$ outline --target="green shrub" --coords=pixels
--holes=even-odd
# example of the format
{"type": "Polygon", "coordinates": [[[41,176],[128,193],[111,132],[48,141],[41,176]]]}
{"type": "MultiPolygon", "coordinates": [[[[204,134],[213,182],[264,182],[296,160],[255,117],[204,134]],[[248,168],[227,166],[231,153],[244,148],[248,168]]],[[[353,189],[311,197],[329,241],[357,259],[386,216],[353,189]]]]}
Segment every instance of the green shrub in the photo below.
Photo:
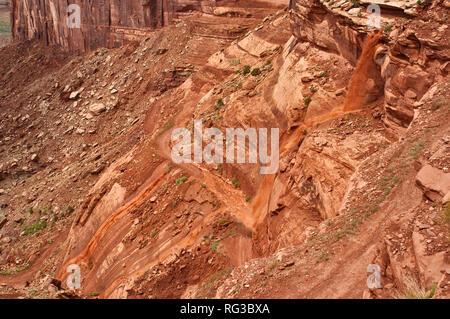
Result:
{"type": "Polygon", "coordinates": [[[228,223],[228,220],[226,219],[221,219],[218,223],[218,225],[219,227],[224,225],[224,224],[228,223]]]}
{"type": "Polygon", "coordinates": [[[257,76],[261,74],[261,72],[260,68],[255,68],[251,71],[251,75],[253,76],[257,76]]]}
{"type": "Polygon", "coordinates": [[[307,108],[312,101],[311,97],[306,97],[305,96],[304,101],[305,106],[307,106],[307,108]]]}
{"type": "Polygon", "coordinates": [[[40,230],[44,229],[47,225],[47,222],[45,221],[37,221],[36,223],[32,225],[27,227],[24,229],[25,235],[30,235],[35,233],[40,230]]]}
{"type": "Polygon", "coordinates": [[[385,24],[383,28],[384,32],[388,33],[389,32],[392,30],[393,27],[394,26],[388,23],[386,24],[385,24]]]}
{"type": "Polygon", "coordinates": [[[236,188],[240,188],[241,184],[240,183],[236,177],[233,177],[231,181],[234,187],[236,188]]]}

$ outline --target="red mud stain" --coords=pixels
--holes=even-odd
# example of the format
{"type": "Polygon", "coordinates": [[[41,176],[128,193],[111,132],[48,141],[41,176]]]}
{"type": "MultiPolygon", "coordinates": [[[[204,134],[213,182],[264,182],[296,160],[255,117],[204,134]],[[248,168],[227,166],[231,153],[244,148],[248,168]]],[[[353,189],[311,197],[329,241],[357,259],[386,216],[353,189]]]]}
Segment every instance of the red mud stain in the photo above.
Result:
{"type": "Polygon", "coordinates": [[[373,58],[378,47],[382,34],[380,30],[369,35],[364,44],[362,52],[352,76],[349,86],[349,88],[343,108],[344,112],[354,111],[362,108],[366,101],[366,95],[368,90],[367,86],[367,82],[369,75],[376,71],[376,66],[373,58]]]}

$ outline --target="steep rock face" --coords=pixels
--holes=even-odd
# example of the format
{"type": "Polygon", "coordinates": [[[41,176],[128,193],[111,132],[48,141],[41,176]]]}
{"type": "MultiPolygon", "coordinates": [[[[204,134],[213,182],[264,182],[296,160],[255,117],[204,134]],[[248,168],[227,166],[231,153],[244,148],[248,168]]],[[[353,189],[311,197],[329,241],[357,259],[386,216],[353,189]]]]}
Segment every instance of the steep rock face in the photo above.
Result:
{"type": "Polygon", "coordinates": [[[188,10],[199,10],[210,7],[216,1],[202,0],[135,0],[123,1],[119,0],[97,1],[80,0],[76,1],[58,0],[42,0],[38,1],[26,0],[14,0],[10,2],[13,38],[20,40],[38,38],[49,44],[58,44],[71,51],[86,51],[100,46],[111,47],[116,47],[125,42],[141,37],[151,30],[168,24],[177,16],[177,12],[188,10]],[[68,16],[67,9],[70,4],[78,4],[81,9],[81,28],[68,29],[67,22],[68,16]]]}
{"type": "Polygon", "coordinates": [[[84,52],[99,47],[115,48],[127,42],[141,39],[154,29],[165,26],[190,13],[195,12],[219,16],[253,16],[245,8],[254,8],[282,7],[287,5],[287,0],[267,1],[190,0],[111,0],[101,1],[79,0],[74,1],[62,0],[11,0],[10,5],[13,38],[17,40],[41,39],[48,44],[58,44],[70,51],[84,52]],[[78,4],[81,9],[81,28],[69,28],[67,24],[70,13],[66,11],[70,4],[78,4]]]}
{"type": "MultiPolygon", "coordinates": [[[[428,9],[403,1],[399,1],[392,4],[380,4],[381,9],[380,24],[384,31],[384,35],[382,40],[385,44],[384,48],[380,47],[373,54],[374,63],[378,65],[379,75],[367,75],[367,87],[384,87],[382,94],[368,90],[366,98],[369,102],[384,94],[385,100],[385,119],[391,126],[407,127],[412,119],[417,103],[428,90],[434,82],[441,80],[447,74],[449,66],[448,45],[445,41],[449,32],[447,25],[441,25],[439,21],[448,14],[448,9],[443,1],[435,1],[430,8],[437,11],[436,17],[426,25],[416,20],[411,23],[410,16],[416,16],[428,9]],[[393,31],[393,26],[400,27],[393,31]]],[[[351,1],[300,0],[294,0],[290,2],[291,22],[291,28],[296,38],[301,41],[307,41],[322,49],[341,55],[354,65],[360,56],[364,40],[369,32],[373,31],[368,22],[371,15],[366,10],[368,3],[360,1],[362,6],[356,11],[351,1]]]]}

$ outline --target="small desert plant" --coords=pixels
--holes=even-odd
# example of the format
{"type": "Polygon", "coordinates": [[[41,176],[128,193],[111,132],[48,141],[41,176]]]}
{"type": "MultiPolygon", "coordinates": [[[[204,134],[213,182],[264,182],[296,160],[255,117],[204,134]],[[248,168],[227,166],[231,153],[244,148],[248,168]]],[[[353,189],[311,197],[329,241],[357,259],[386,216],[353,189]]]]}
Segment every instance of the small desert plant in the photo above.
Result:
{"type": "Polygon", "coordinates": [[[257,76],[261,74],[261,69],[259,68],[255,68],[251,71],[251,75],[253,76],[257,76]]]}
{"type": "Polygon", "coordinates": [[[221,219],[218,223],[218,225],[219,227],[224,225],[229,222],[227,219],[221,219]]]}
{"type": "Polygon", "coordinates": [[[66,208],[67,213],[71,214],[72,213],[76,210],[70,205],[68,205],[67,210],[66,208]]]}
{"type": "Polygon", "coordinates": [[[383,30],[383,31],[387,33],[391,31],[393,27],[393,25],[392,25],[388,23],[384,25],[383,30]]]}
{"type": "Polygon", "coordinates": [[[44,229],[47,225],[47,222],[45,221],[37,221],[36,223],[32,225],[27,227],[24,229],[25,235],[30,235],[34,234],[40,230],[44,229]]]}
{"type": "Polygon", "coordinates": [[[183,177],[185,176],[182,177],[177,179],[176,182],[177,185],[180,185],[186,182],[187,181],[187,177],[183,177]]]}
{"type": "Polygon", "coordinates": [[[308,107],[312,100],[311,97],[306,97],[305,96],[304,101],[305,106],[307,106],[308,107]]]}
{"type": "Polygon", "coordinates": [[[247,65],[246,64],[243,68],[242,74],[243,73],[245,75],[249,74],[251,71],[251,66],[247,65]]]}
{"type": "Polygon", "coordinates": [[[214,108],[216,111],[219,110],[225,105],[223,101],[223,98],[220,98],[214,106],[214,108]]]}
{"type": "Polygon", "coordinates": [[[217,252],[218,244],[219,244],[219,240],[215,240],[217,241],[214,241],[211,245],[212,250],[215,252],[217,252]]]}
{"type": "Polygon", "coordinates": [[[406,294],[401,298],[406,299],[430,299],[434,296],[436,288],[437,288],[437,283],[433,283],[430,289],[426,290],[427,289],[422,288],[420,284],[416,278],[412,276],[405,276],[404,281],[405,288],[406,290],[406,294]]]}
{"type": "Polygon", "coordinates": [[[231,181],[234,187],[236,188],[240,188],[241,185],[239,181],[236,177],[233,177],[231,181]]]}

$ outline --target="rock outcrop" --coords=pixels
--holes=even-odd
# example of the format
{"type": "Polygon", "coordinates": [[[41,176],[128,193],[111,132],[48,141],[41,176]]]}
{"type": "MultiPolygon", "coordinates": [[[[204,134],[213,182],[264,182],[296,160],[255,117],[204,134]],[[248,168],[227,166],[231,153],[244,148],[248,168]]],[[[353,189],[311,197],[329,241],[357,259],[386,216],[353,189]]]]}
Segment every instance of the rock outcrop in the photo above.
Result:
{"type": "Polygon", "coordinates": [[[216,1],[200,0],[131,0],[127,1],[113,0],[93,2],[81,0],[69,2],[64,0],[45,0],[36,2],[32,0],[14,0],[10,2],[13,37],[18,40],[38,38],[49,44],[58,44],[71,51],[86,51],[100,46],[109,47],[116,47],[128,41],[139,39],[153,29],[167,25],[175,18],[179,12],[190,10],[200,10],[212,6],[216,1]],[[81,28],[68,28],[67,23],[70,14],[67,12],[69,4],[78,4],[81,9],[81,28]]]}
{"type": "MultiPolygon", "coordinates": [[[[401,127],[407,127],[413,118],[414,110],[420,105],[419,101],[434,83],[443,79],[449,71],[449,45],[445,41],[450,31],[444,20],[449,10],[442,1],[436,1],[429,8],[437,11],[434,18],[425,25],[417,20],[411,21],[410,17],[426,11],[428,8],[402,1],[391,4],[380,4],[380,26],[383,30],[384,34],[382,41],[386,44],[384,48],[380,47],[374,52],[373,59],[378,66],[379,74],[370,76],[366,79],[368,88],[366,100],[373,100],[384,94],[385,104],[386,121],[392,126],[401,127]],[[376,88],[380,86],[384,87],[380,93],[376,88]]],[[[290,3],[291,21],[291,26],[293,33],[299,41],[307,41],[322,49],[342,56],[355,66],[361,54],[363,44],[368,35],[374,29],[369,25],[370,13],[367,9],[368,3],[361,1],[356,11],[352,1],[300,0],[295,0],[290,3]]]]}
{"type": "Polygon", "coordinates": [[[287,0],[267,1],[247,1],[207,0],[118,0],[96,1],[78,0],[74,1],[60,0],[44,0],[40,1],[26,0],[12,0],[10,3],[12,32],[14,40],[42,39],[47,44],[57,44],[72,52],[85,52],[100,47],[114,48],[131,41],[139,40],[148,35],[152,30],[165,26],[190,13],[204,13],[228,16],[251,15],[245,10],[236,10],[236,8],[280,7],[287,4],[287,0]],[[68,17],[74,18],[75,11],[67,9],[73,4],[80,6],[80,27],[68,28],[68,17]]]}

